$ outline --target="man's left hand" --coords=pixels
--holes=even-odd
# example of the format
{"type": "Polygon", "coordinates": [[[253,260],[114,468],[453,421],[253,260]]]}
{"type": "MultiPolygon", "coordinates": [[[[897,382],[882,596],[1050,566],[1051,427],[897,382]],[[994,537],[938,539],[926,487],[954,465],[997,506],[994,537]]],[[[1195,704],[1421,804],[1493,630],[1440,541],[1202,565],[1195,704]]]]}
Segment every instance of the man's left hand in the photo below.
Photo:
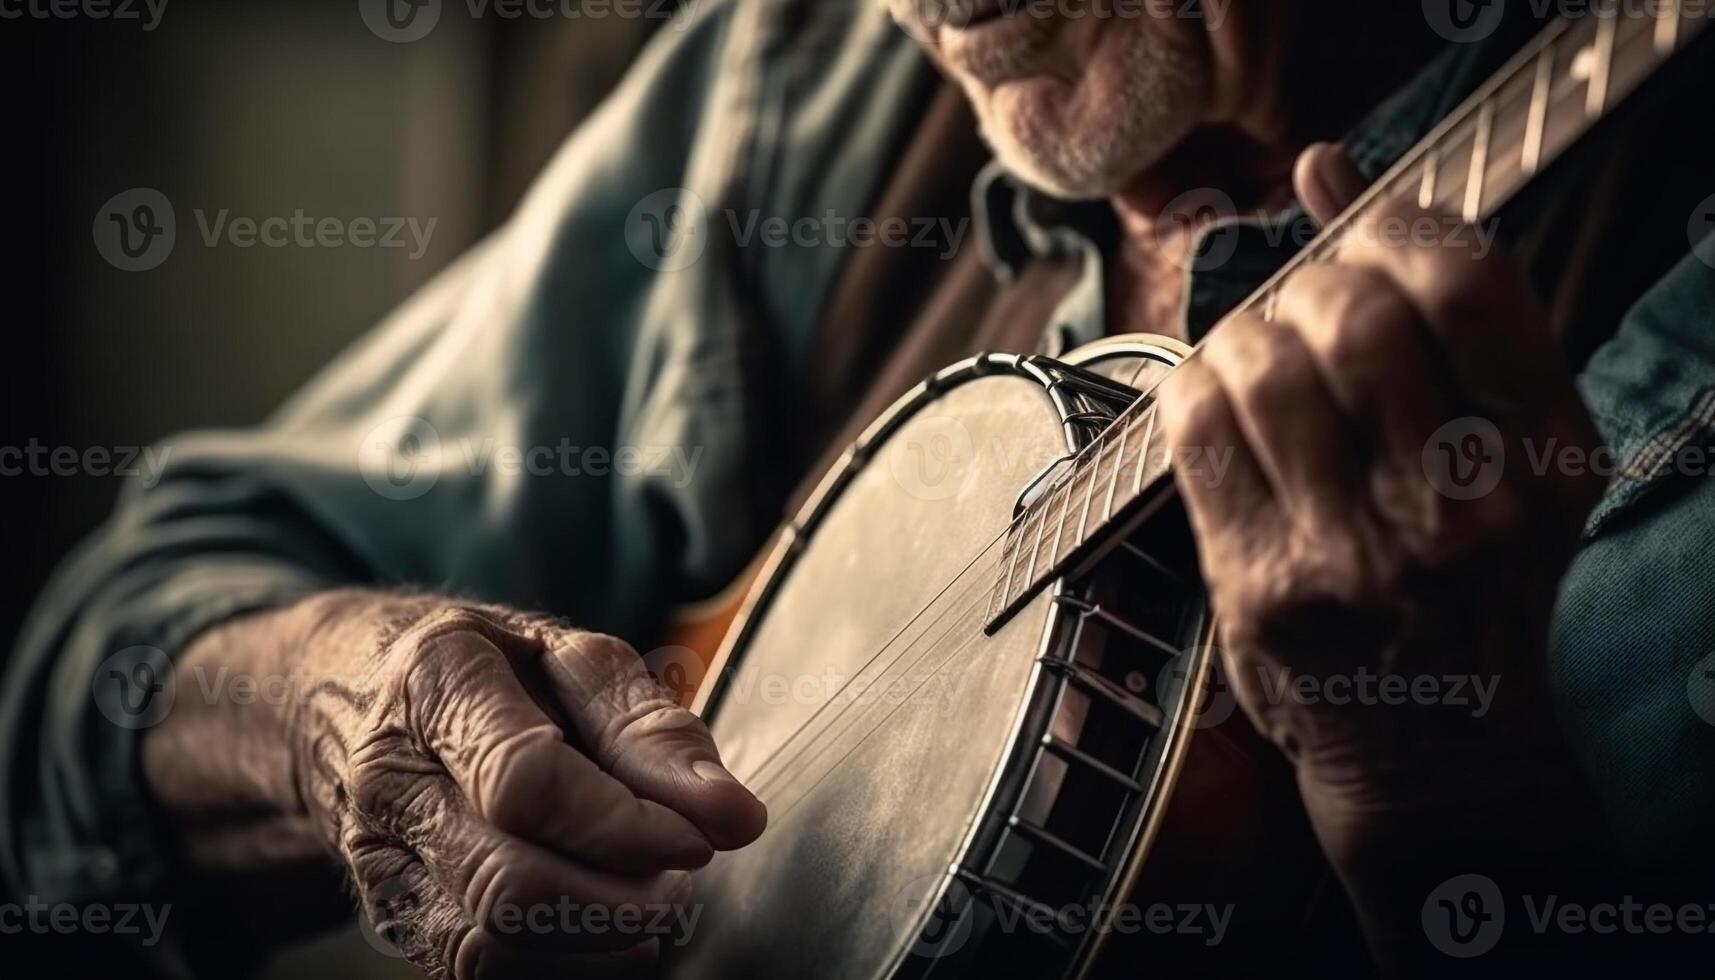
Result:
{"type": "MultiPolygon", "coordinates": [[[[1532,806],[1547,805],[1579,783],[1554,719],[1546,670],[1547,637],[1556,594],[1603,483],[1587,466],[1556,466],[1560,459],[1588,459],[1598,440],[1543,309],[1518,265],[1499,250],[1483,255],[1476,232],[1448,217],[1395,205],[1352,232],[1332,262],[1306,268],[1284,287],[1270,321],[1255,313],[1232,317],[1159,391],[1165,427],[1175,446],[1233,455],[1221,481],[1178,473],[1218,618],[1227,679],[1250,718],[1293,761],[1311,818],[1332,860],[1350,875],[1445,831],[1452,847],[1492,831],[1501,844],[1516,820],[1529,827],[1532,806]]],[[[1350,164],[1320,148],[1300,171],[1300,198],[1329,218],[1329,184],[1351,184],[1350,164]]]]}

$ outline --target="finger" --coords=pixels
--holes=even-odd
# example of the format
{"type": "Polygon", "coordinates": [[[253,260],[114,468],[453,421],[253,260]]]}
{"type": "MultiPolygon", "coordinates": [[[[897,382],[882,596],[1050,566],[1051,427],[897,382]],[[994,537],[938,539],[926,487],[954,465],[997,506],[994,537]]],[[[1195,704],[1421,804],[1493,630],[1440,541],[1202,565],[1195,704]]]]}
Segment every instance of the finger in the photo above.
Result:
{"type": "Polygon", "coordinates": [[[767,820],[765,805],[726,770],[707,727],[650,675],[634,649],[614,638],[592,633],[567,632],[555,638],[543,661],[550,685],[565,708],[580,739],[596,761],[639,796],[668,806],[693,823],[717,849],[733,849],[758,838],[767,820]]]}
{"type": "Polygon", "coordinates": [[[1212,371],[1194,356],[1173,371],[1157,390],[1161,423],[1174,458],[1176,480],[1204,549],[1210,554],[1250,539],[1250,530],[1279,513],[1270,485],[1242,432],[1225,391],[1212,371]]]}
{"type": "Polygon", "coordinates": [[[423,820],[418,821],[409,837],[427,869],[457,902],[477,928],[510,945],[577,951],[610,951],[626,949],[648,937],[643,932],[655,924],[654,912],[684,910],[691,897],[690,873],[676,870],[645,876],[627,876],[589,867],[498,831],[481,819],[451,782],[439,778],[421,786],[423,820]]]}
{"type": "Polygon", "coordinates": [[[483,819],[502,831],[611,869],[632,872],[701,867],[713,856],[709,843],[691,823],[667,807],[640,798],[567,743],[559,726],[550,721],[519,681],[512,661],[477,629],[493,628],[463,614],[442,618],[431,631],[413,639],[422,651],[407,683],[413,719],[423,738],[483,819]]]}
{"type": "Polygon", "coordinates": [[[1353,451],[1354,440],[1351,427],[1330,394],[1314,358],[1292,326],[1244,314],[1226,321],[1207,342],[1201,359],[1225,389],[1236,420],[1283,510],[1302,525],[1319,528],[1340,520],[1358,501],[1359,467],[1353,451]]]}
{"type": "Polygon", "coordinates": [[[1564,394],[1572,391],[1571,376],[1550,329],[1548,319],[1521,267],[1484,236],[1493,233],[1462,225],[1450,217],[1427,212],[1408,202],[1395,202],[1385,207],[1342,245],[1339,261],[1380,270],[1389,276],[1414,306],[1469,404],[1503,416],[1536,414],[1545,407],[1559,408],[1564,394]]]}
{"type": "Polygon", "coordinates": [[[1424,441],[1452,416],[1453,396],[1442,357],[1433,347],[1417,308],[1388,275],[1366,266],[1325,265],[1308,267],[1297,274],[1283,288],[1277,309],[1280,320],[1291,323],[1313,358],[1331,394],[1348,418],[1358,421],[1380,459],[1416,470],[1424,441]]]}
{"type": "Polygon", "coordinates": [[[1297,158],[1293,177],[1296,196],[1312,219],[1320,225],[1325,225],[1341,214],[1364,193],[1369,183],[1340,144],[1323,142],[1311,145],[1297,158]]]}

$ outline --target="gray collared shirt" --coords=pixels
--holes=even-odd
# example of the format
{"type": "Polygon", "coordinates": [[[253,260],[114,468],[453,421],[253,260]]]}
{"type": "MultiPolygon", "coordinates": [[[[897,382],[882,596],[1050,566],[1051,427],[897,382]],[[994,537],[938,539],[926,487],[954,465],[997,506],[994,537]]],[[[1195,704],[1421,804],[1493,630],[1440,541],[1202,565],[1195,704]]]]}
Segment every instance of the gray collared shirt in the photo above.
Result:
{"type": "MultiPolygon", "coordinates": [[[[618,93],[563,149],[512,222],[413,299],[256,431],[195,433],[178,439],[158,484],[130,487],[115,514],[48,583],[14,653],[0,699],[0,874],[15,893],[79,903],[145,894],[158,883],[168,849],[137,771],[138,729],[114,685],[116,654],[154,649],[162,666],[200,629],[247,610],[281,605],[326,587],[363,583],[411,585],[541,610],[617,635],[647,636],[672,604],[713,593],[742,569],[772,528],[787,490],[768,458],[769,407],[804,361],[843,257],[838,246],[746,250],[714,233],[731,213],[787,216],[865,213],[932,69],[875,4],[796,0],[707,0],[659,38],[618,93]]],[[[1710,443],[1715,356],[1715,246],[1706,241],[1642,298],[1582,373],[1584,395],[1626,466],[1591,522],[1589,542],[1567,581],[1556,630],[1555,675],[1569,729],[1636,855],[1702,873],[1711,866],[1704,828],[1715,792],[1715,489],[1677,464],[1689,448],[1710,443]]],[[[1104,321],[1101,248],[1074,228],[1033,219],[1028,195],[994,172],[978,187],[983,246],[998,272],[1055,249],[1083,254],[1085,274],[1049,323],[1065,345],[1099,336],[1104,321]]],[[[1371,175],[1401,154],[1520,41],[1519,30],[1455,49],[1351,136],[1347,148],[1371,175]]],[[[1291,254],[1294,213],[1214,228],[1228,258],[1191,276],[1186,325],[1196,337],[1291,254]]]]}

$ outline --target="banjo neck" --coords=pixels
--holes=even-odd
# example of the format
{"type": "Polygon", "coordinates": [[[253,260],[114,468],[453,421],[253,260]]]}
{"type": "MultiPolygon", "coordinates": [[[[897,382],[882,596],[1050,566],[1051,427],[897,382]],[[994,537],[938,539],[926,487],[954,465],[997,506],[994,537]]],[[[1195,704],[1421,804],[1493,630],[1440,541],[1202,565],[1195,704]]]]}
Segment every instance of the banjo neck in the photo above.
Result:
{"type": "MultiPolygon", "coordinates": [[[[1486,222],[1678,55],[1701,33],[1710,17],[1701,4],[1664,0],[1628,16],[1615,1],[1602,3],[1588,16],[1557,19],[1388,171],[1371,188],[1228,316],[1255,315],[1272,321],[1281,290],[1299,269],[1331,260],[1347,236],[1385,206],[1410,200],[1427,210],[1453,215],[1469,226],[1486,222]]],[[[1172,460],[1159,438],[1154,401],[1146,394],[1131,405],[1022,509],[1007,533],[987,608],[985,632],[994,633],[1050,583],[1097,562],[1172,494],[1172,460]]]]}

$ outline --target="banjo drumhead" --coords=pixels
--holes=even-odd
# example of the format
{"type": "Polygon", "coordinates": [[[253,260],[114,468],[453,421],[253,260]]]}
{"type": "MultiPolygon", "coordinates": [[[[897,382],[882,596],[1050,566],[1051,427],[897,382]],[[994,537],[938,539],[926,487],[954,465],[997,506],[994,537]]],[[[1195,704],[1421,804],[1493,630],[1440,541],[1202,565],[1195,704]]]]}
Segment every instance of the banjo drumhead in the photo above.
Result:
{"type": "Polygon", "coordinates": [[[720,855],[697,878],[698,920],[686,948],[666,951],[676,976],[686,978],[797,976],[868,978],[886,975],[901,956],[937,953],[913,947],[951,865],[957,861],[1011,745],[1053,602],[1044,594],[991,638],[981,628],[1001,549],[994,547],[962,579],[959,574],[1003,533],[1021,488],[1066,451],[1065,434],[1040,385],[1019,376],[999,375],[969,381],[916,406],[827,510],[734,656],[711,723],[727,765],[768,803],[771,821],[762,839],[742,851],[720,855]]]}

